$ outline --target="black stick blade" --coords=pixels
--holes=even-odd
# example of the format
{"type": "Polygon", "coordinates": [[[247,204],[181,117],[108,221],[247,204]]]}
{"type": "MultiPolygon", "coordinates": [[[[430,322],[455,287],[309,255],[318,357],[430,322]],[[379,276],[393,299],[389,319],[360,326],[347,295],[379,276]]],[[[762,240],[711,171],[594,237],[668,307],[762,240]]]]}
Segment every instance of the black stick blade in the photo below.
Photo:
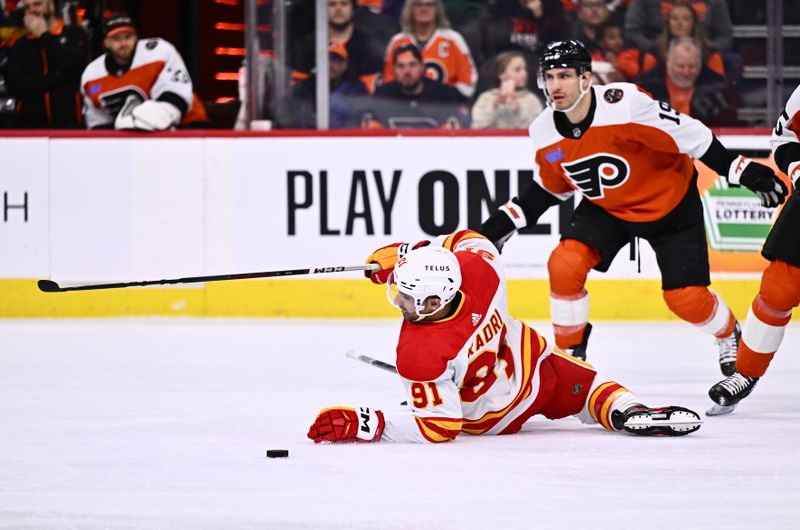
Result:
{"type": "Polygon", "coordinates": [[[37,284],[39,289],[43,292],[56,292],[60,291],[59,285],[55,282],[51,280],[39,280],[37,284]]]}

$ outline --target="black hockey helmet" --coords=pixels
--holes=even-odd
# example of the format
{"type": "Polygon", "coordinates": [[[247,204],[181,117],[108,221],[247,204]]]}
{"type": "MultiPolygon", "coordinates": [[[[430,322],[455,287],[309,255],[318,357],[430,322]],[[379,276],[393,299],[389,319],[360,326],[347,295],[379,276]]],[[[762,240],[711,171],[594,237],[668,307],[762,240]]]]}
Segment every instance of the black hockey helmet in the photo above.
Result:
{"type": "Polygon", "coordinates": [[[591,71],[591,57],[584,44],[577,40],[571,39],[569,40],[554,41],[547,44],[540,58],[539,65],[539,71],[540,77],[546,71],[555,68],[575,68],[578,76],[591,71]]]}

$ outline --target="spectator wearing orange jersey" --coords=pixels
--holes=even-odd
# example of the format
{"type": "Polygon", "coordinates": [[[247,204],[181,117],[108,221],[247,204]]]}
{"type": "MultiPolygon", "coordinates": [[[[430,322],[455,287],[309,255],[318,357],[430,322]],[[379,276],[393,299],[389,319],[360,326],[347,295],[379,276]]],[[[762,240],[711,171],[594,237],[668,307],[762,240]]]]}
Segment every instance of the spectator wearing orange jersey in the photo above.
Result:
{"type": "Polygon", "coordinates": [[[633,41],[641,51],[653,51],[656,45],[656,39],[662,31],[666,22],[666,18],[672,6],[680,4],[689,4],[696,12],[709,40],[709,44],[720,52],[725,52],[730,49],[733,39],[733,29],[726,0],[660,0],[635,0],[628,9],[625,16],[625,36],[633,41]]]}
{"type": "Polygon", "coordinates": [[[709,68],[720,75],[725,77],[725,70],[721,54],[713,48],[706,37],[704,27],[700,24],[696,11],[689,4],[672,6],[667,13],[667,21],[662,32],[655,41],[654,49],[643,56],[641,68],[642,74],[658,66],[658,63],[665,60],[668,47],[672,39],[680,37],[690,37],[695,40],[701,52],[701,60],[709,68]]]}
{"type": "Polygon", "coordinates": [[[384,82],[394,81],[394,53],[399,47],[410,44],[418,48],[424,61],[426,77],[456,88],[465,99],[473,96],[477,82],[477,71],[470,50],[462,35],[452,29],[441,0],[406,0],[401,16],[402,31],[393,37],[387,48],[384,61],[384,82]]]}

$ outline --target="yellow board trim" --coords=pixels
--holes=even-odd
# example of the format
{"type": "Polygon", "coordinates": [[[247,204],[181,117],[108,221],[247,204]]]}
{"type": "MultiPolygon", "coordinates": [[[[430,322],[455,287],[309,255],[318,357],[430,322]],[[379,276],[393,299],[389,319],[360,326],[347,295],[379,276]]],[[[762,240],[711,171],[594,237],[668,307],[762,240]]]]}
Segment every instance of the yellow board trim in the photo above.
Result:
{"type": "MultiPolygon", "coordinates": [[[[62,293],[41,293],[36,286],[36,279],[0,279],[0,314],[1,318],[156,316],[175,316],[333,318],[400,318],[397,309],[385,302],[384,286],[377,286],[364,279],[288,279],[215,282],[188,287],[133,288],[62,293]]],[[[590,319],[594,321],[607,320],[679,321],[667,308],[662,299],[659,280],[600,280],[588,281],[587,288],[591,295],[590,319]]],[[[547,280],[508,280],[510,314],[524,320],[549,320],[549,288],[547,280]]],[[[723,297],[739,319],[743,320],[758,290],[760,280],[754,279],[716,279],[711,287],[723,297]]],[[[794,317],[800,316],[800,310],[795,309],[794,317]]]]}

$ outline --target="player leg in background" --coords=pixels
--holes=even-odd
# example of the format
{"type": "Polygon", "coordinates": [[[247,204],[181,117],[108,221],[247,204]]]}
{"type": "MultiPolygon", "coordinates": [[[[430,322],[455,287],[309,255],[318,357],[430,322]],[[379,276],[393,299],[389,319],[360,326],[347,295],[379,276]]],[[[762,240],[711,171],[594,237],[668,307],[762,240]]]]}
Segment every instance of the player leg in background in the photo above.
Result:
{"type": "Polygon", "coordinates": [[[777,258],[764,270],[758,294],[753,301],[744,325],[736,359],[736,372],[713,386],[709,391],[710,398],[721,406],[733,406],[752,392],[758,379],[763,376],[781,343],[787,326],[791,318],[792,309],[800,304],[800,269],[777,258]]]}
{"type": "Polygon", "coordinates": [[[567,351],[577,358],[585,360],[588,340],[591,329],[589,322],[589,295],[585,285],[589,271],[601,261],[598,251],[577,240],[567,239],[561,241],[551,254],[548,263],[550,290],[551,317],[557,346],[567,351]]]}
{"type": "Polygon", "coordinates": [[[562,240],[551,254],[548,262],[551,314],[556,345],[581,360],[585,360],[588,340],[592,328],[589,322],[589,295],[585,287],[588,274],[591,269],[605,272],[620,249],[629,241],[630,237],[620,221],[589,201],[584,199],[577,207],[568,225],[562,228],[562,240]]]}
{"type": "Polygon", "coordinates": [[[701,422],[699,415],[682,407],[673,406],[658,408],[649,408],[642,404],[640,398],[618,383],[598,373],[591,365],[555,348],[552,353],[543,361],[540,369],[544,387],[546,377],[556,381],[548,401],[537,413],[551,419],[558,419],[573,415],[586,424],[598,424],[610,431],[624,431],[640,435],[684,435],[699,429],[701,422]]]}
{"type": "Polygon", "coordinates": [[[662,279],[663,298],[671,311],[680,318],[692,324],[704,332],[714,336],[718,348],[720,369],[724,375],[732,375],[735,369],[736,355],[740,334],[739,324],[723,298],[708,288],[710,277],[707,240],[700,210],[694,222],[681,227],[674,227],[662,232],[659,236],[647,238],[655,252],[662,279]]]}

